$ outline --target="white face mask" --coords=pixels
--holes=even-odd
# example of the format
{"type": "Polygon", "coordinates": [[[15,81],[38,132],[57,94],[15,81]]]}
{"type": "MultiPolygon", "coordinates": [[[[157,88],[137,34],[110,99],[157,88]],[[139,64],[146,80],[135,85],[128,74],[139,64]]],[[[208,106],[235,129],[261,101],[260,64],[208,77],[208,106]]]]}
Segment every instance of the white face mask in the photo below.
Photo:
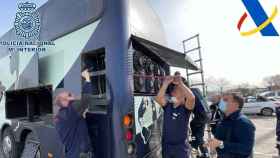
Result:
{"type": "Polygon", "coordinates": [[[171,97],[170,99],[172,103],[177,103],[178,101],[176,97],[171,97]]]}

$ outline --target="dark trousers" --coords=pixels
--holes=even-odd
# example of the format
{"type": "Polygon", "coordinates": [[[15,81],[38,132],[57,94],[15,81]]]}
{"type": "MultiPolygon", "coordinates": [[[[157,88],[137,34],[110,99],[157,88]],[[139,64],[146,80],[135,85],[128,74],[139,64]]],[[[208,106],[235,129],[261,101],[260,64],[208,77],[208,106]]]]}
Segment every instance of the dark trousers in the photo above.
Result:
{"type": "Polygon", "coordinates": [[[276,129],[276,134],[277,140],[276,147],[278,151],[278,155],[280,155],[280,107],[276,107],[276,116],[277,120],[276,129]]]}
{"type": "Polygon", "coordinates": [[[277,118],[276,131],[277,141],[280,141],[280,107],[277,107],[276,110],[276,118],[277,118]]]}
{"type": "Polygon", "coordinates": [[[194,149],[195,147],[197,150],[198,146],[199,146],[204,144],[204,140],[203,138],[204,136],[205,124],[198,124],[194,122],[191,122],[190,125],[192,133],[192,137],[196,138],[192,141],[192,145],[194,149]]]}
{"type": "Polygon", "coordinates": [[[202,123],[198,123],[191,121],[190,125],[192,132],[192,137],[194,138],[191,143],[192,147],[198,150],[199,149],[202,154],[202,156],[207,157],[208,155],[208,149],[203,146],[204,142],[204,133],[206,125],[202,123]]]}
{"type": "Polygon", "coordinates": [[[189,158],[190,156],[190,149],[188,145],[188,144],[171,145],[167,144],[163,144],[162,147],[162,154],[163,158],[189,158]]]}

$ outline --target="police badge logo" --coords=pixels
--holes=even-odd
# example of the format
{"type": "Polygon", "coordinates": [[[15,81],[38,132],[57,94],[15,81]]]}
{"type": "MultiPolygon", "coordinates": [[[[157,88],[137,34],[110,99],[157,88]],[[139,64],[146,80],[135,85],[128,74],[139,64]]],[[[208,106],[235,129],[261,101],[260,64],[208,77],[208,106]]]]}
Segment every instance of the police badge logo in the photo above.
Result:
{"type": "Polygon", "coordinates": [[[36,10],[36,4],[27,2],[23,3],[20,3],[18,6],[18,11],[16,14],[15,22],[14,23],[15,31],[16,35],[20,38],[23,38],[27,40],[35,40],[39,38],[40,28],[40,16],[38,12],[36,10]]]}

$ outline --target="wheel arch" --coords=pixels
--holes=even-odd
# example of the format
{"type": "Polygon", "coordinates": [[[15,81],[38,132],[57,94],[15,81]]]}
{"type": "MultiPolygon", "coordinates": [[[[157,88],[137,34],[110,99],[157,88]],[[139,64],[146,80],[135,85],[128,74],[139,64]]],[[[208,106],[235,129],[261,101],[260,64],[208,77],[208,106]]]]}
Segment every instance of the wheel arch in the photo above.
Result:
{"type": "Polygon", "coordinates": [[[263,114],[263,111],[267,109],[272,111],[273,114],[275,111],[272,107],[264,107],[260,109],[260,114],[263,114]]]}
{"type": "Polygon", "coordinates": [[[28,134],[34,132],[30,129],[26,128],[22,130],[19,137],[19,141],[23,143],[23,141],[24,143],[28,134]]]}
{"type": "Polygon", "coordinates": [[[1,130],[0,137],[2,140],[4,130],[7,128],[11,127],[11,125],[7,123],[4,123],[2,126],[1,130]]]}

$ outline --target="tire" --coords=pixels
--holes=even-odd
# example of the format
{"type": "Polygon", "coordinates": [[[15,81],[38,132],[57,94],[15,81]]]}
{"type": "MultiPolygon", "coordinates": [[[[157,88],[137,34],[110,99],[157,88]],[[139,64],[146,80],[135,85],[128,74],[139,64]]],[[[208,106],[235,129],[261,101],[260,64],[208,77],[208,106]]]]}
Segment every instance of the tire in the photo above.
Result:
{"type": "MultiPolygon", "coordinates": [[[[24,146],[26,146],[26,144],[30,141],[39,142],[38,138],[33,134],[35,133],[30,132],[26,137],[25,141],[25,145],[24,146]]],[[[41,158],[41,156],[40,147],[37,152],[35,157],[33,158],[41,158]]]]}
{"type": "Polygon", "coordinates": [[[266,116],[272,116],[273,114],[273,109],[269,108],[263,108],[261,111],[261,115],[266,116]]]}
{"type": "Polygon", "coordinates": [[[1,140],[1,151],[4,158],[18,158],[20,152],[19,147],[16,141],[11,128],[9,127],[8,127],[4,129],[1,140]]]}

